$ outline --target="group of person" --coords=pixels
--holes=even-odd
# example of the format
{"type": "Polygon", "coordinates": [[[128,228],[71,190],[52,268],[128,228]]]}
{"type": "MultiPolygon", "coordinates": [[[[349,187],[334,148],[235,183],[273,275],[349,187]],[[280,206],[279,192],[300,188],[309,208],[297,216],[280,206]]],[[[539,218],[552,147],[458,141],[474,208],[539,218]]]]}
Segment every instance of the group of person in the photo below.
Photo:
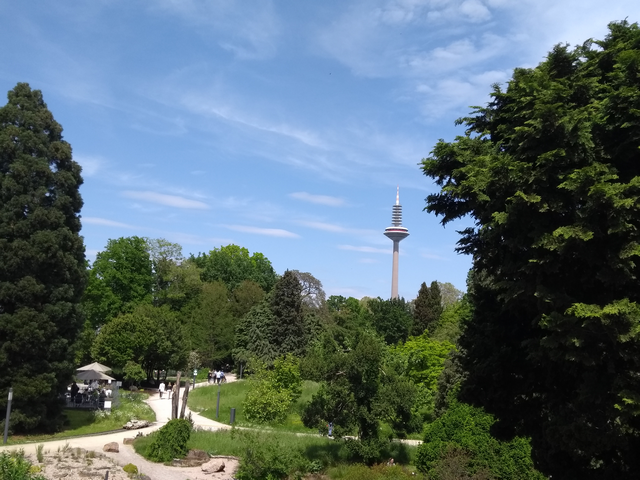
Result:
{"type": "Polygon", "coordinates": [[[166,398],[171,399],[171,395],[176,393],[177,391],[177,383],[173,383],[169,382],[166,386],[163,380],[161,382],[158,389],[160,398],[163,399],[163,395],[166,391],[168,397],[166,398]]]}
{"type": "Polygon", "coordinates": [[[86,385],[82,391],[79,385],[74,381],[69,388],[70,392],[70,401],[75,405],[79,405],[85,402],[91,401],[91,399],[98,400],[101,404],[111,393],[111,391],[106,389],[96,381],[84,385],[86,385]]]}
{"type": "Polygon", "coordinates": [[[220,384],[223,380],[225,377],[225,375],[221,368],[220,370],[210,370],[207,375],[208,383],[220,384]]]}

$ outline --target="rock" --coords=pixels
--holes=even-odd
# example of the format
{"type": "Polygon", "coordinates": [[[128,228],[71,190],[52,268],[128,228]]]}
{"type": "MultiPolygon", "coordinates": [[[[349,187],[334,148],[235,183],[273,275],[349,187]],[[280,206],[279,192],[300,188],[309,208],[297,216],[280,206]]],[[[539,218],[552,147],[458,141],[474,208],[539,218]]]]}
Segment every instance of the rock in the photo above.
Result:
{"type": "Polygon", "coordinates": [[[205,464],[202,465],[202,472],[208,474],[213,473],[224,472],[225,468],[225,462],[215,459],[205,464]]]}
{"type": "Polygon", "coordinates": [[[119,451],[119,444],[116,442],[111,442],[106,444],[105,444],[103,448],[103,451],[108,452],[118,453],[119,451]]]}
{"type": "Polygon", "coordinates": [[[124,438],[123,440],[123,444],[126,445],[130,445],[134,443],[135,439],[136,438],[124,438]]]}
{"type": "Polygon", "coordinates": [[[130,430],[144,428],[151,426],[149,422],[145,420],[135,420],[135,419],[128,422],[122,427],[125,429],[130,430]]]}

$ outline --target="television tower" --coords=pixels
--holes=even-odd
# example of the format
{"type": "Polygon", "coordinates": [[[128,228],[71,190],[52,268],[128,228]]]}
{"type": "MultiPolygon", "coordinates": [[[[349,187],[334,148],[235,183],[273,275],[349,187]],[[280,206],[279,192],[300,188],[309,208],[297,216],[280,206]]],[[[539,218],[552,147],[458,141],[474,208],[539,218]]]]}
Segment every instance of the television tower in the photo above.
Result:
{"type": "Polygon", "coordinates": [[[410,235],[407,228],[402,226],[402,208],[399,202],[399,187],[398,185],[395,205],[392,208],[392,226],[386,228],[383,234],[393,241],[393,255],[392,280],[391,299],[398,298],[398,274],[399,252],[399,242],[410,235]]]}

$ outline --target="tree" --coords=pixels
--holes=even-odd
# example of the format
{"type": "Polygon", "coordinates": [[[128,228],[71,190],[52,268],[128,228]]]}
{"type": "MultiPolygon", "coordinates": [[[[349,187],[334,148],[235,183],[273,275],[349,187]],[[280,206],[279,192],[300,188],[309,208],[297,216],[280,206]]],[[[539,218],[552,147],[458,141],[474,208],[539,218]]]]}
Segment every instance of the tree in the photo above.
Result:
{"type": "Polygon", "coordinates": [[[147,378],[151,378],[153,371],[172,368],[177,369],[185,365],[187,353],[184,343],[183,327],[177,320],[176,314],[166,306],[160,307],[154,307],[149,304],[140,304],[132,312],[118,316],[102,327],[92,347],[92,355],[97,361],[108,364],[115,369],[123,370],[130,361],[140,365],[147,374],[147,378]]]}
{"type": "Polygon", "coordinates": [[[189,314],[187,327],[192,349],[199,353],[205,365],[220,367],[230,361],[234,345],[235,325],[235,320],[232,314],[228,290],[222,282],[205,283],[199,298],[199,305],[189,314]]]}
{"type": "Polygon", "coordinates": [[[265,297],[265,292],[256,282],[249,280],[245,280],[233,291],[232,295],[233,301],[231,307],[236,318],[241,318],[249,312],[251,308],[263,301],[265,297]]]}
{"type": "Polygon", "coordinates": [[[201,253],[197,257],[191,256],[191,260],[202,270],[202,279],[207,282],[220,281],[224,283],[230,291],[234,291],[244,280],[253,280],[266,292],[270,292],[277,280],[277,276],[270,262],[263,254],[256,252],[250,256],[246,248],[232,244],[211,250],[209,254],[201,253]]]}
{"type": "Polygon", "coordinates": [[[14,402],[12,407],[11,428],[17,431],[31,431],[37,429],[54,430],[59,423],[61,410],[57,397],[64,389],[73,372],[73,354],[71,347],[82,327],[83,321],[79,305],[86,283],[85,259],[79,214],[83,203],[79,191],[82,182],[80,166],[72,159],[71,146],[63,139],[61,126],[54,119],[39,90],[32,90],[27,83],[19,83],[8,95],[8,103],[0,109],[0,340],[0,409],[5,410],[8,388],[14,387],[14,402]]]}
{"type": "Polygon", "coordinates": [[[296,274],[292,271],[287,270],[280,280],[275,285],[271,302],[271,307],[274,317],[274,321],[270,340],[276,349],[278,356],[290,353],[297,355],[302,354],[308,341],[302,309],[302,286],[298,280],[296,274]]]}
{"type": "Polygon", "coordinates": [[[236,326],[235,335],[235,347],[233,351],[233,358],[238,362],[245,365],[251,360],[258,360],[268,365],[272,364],[278,354],[277,347],[271,343],[273,326],[276,321],[270,306],[270,298],[267,297],[264,301],[255,306],[240,320],[236,326]]]}
{"type": "Polygon", "coordinates": [[[152,262],[148,250],[148,244],[144,238],[133,236],[109,240],[104,251],[98,253],[90,271],[89,280],[83,304],[88,319],[94,327],[99,327],[121,313],[131,312],[136,305],[143,303],[151,303],[152,297],[152,288],[154,283],[152,262]]]}
{"type": "Polygon", "coordinates": [[[459,342],[466,352],[461,362],[469,374],[462,386],[461,397],[477,403],[496,416],[501,435],[532,436],[534,458],[542,470],[556,478],[634,478],[640,469],[640,442],[640,300],[638,256],[640,252],[639,177],[640,153],[640,27],[623,22],[610,24],[608,37],[573,49],[557,45],[536,69],[517,69],[505,90],[495,85],[490,103],[463,120],[467,133],[450,143],[441,140],[423,163],[423,171],[443,189],[427,198],[427,211],[443,216],[443,223],[469,215],[477,225],[463,231],[458,251],[473,255],[473,277],[468,291],[474,314],[459,342]]]}
{"type": "Polygon", "coordinates": [[[306,272],[301,272],[297,270],[291,271],[295,274],[302,287],[302,293],[301,293],[303,304],[307,307],[313,309],[321,309],[324,307],[326,299],[326,295],[322,287],[322,283],[310,273],[306,272]]]}
{"type": "Polygon", "coordinates": [[[182,248],[179,244],[170,242],[163,238],[157,239],[144,238],[151,261],[153,270],[153,290],[154,304],[157,306],[168,303],[169,290],[175,267],[181,264],[184,259],[182,255],[182,248]]]}
{"type": "Polygon", "coordinates": [[[371,313],[371,322],[376,331],[382,336],[387,344],[391,345],[406,340],[411,330],[412,320],[408,304],[403,298],[397,299],[384,300],[379,297],[375,299],[371,299],[366,303],[367,307],[371,313]]]}
{"type": "Polygon", "coordinates": [[[419,336],[426,330],[433,331],[438,322],[443,311],[443,305],[440,287],[438,281],[432,281],[429,288],[423,281],[416,300],[413,315],[413,320],[412,335],[419,336]]]}
{"type": "Polygon", "coordinates": [[[448,282],[443,283],[437,282],[440,290],[443,309],[449,306],[454,304],[463,298],[463,292],[459,290],[452,284],[448,282]]]}

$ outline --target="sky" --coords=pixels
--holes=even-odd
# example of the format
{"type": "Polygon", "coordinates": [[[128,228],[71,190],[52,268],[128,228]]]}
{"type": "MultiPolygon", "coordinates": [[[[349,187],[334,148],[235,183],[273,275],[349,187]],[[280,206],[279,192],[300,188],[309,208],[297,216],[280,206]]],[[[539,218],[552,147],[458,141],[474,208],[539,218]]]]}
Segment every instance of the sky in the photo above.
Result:
{"type": "Polygon", "coordinates": [[[424,211],[426,196],[439,190],[419,167],[439,139],[451,140],[465,132],[454,120],[468,114],[472,105],[485,105],[493,83],[506,84],[515,67],[535,67],[556,43],[576,44],[605,37],[610,20],[640,20],[638,0],[368,0],[280,1],[258,0],[31,0],[27,2],[0,0],[0,91],[2,95],[23,81],[40,90],[83,169],[82,233],[90,261],[113,238],[135,235],[180,243],[186,256],[233,243],[268,256],[279,275],[289,268],[311,273],[322,282],[327,295],[391,297],[392,242],[382,234],[391,223],[391,212],[399,185],[404,225],[411,235],[400,243],[399,294],[409,300],[415,298],[422,282],[449,282],[463,291],[471,258],[456,253],[457,231],[473,225],[469,217],[441,226],[440,219],[424,211]]]}

